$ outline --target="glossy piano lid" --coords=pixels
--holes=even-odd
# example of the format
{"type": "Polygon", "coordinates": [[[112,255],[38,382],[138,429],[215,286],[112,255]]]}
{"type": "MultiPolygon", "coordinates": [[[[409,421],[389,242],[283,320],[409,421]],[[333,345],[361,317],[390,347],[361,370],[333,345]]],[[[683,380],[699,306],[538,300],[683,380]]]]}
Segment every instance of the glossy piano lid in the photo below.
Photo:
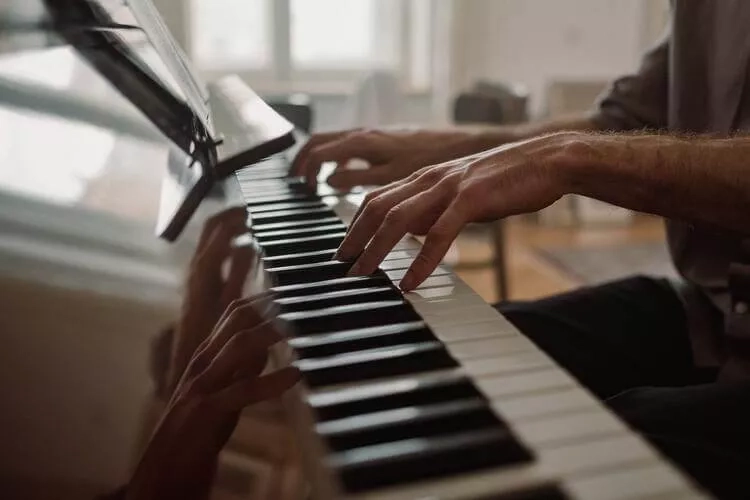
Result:
{"type": "Polygon", "coordinates": [[[222,95],[213,99],[226,109],[237,104],[241,111],[222,134],[228,146],[217,153],[217,134],[207,92],[149,0],[6,0],[0,7],[0,53],[43,50],[60,45],[71,45],[99,73],[104,77],[180,150],[172,152],[165,177],[157,234],[169,240],[176,238],[210,189],[213,182],[239,168],[281,151],[293,144],[293,126],[275,112],[245,86],[230,103],[220,104],[222,95]]]}

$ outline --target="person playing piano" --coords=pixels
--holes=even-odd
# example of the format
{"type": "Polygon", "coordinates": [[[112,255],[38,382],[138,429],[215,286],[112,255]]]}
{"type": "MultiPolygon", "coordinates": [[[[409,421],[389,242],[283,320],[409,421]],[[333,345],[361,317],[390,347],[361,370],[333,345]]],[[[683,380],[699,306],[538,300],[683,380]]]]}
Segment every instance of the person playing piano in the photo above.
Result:
{"type": "MultiPolygon", "coordinates": [[[[614,81],[589,115],[500,128],[490,131],[346,131],[314,135],[295,160],[292,173],[306,177],[313,185],[324,161],[338,162],[338,169],[326,180],[331,186],[385,185],[368,193],[336,257],[353,261],[352,274],[370,274],[405,233],[426,235],[425,245],[399,286],[410,292],[434,270],[464,225],[543,209],[566,194],[578,194],[667,218],[668,247],[683,279],[676,283],[643,275],[531,302],[498,304],[499,311],[663,451],[720,497],[750,498],[750,484],[744,476],[750,468],[750,363],[744,362],[750,350],[750,308],[747,301],[730,299],[730,269],[748,269],[735,263],[750,255],[750,137],[742,133],[750,126],[750,84],[747,77],[750,54],[750,3],[674,0],[670,30],[658,44],[645,55],[637,72],[614,81]],[[372,167],[365,170],[345,169],[348,159],[366,159],[372,167]]],[[[731,281],[748,283],[750,278],[732,275],[731,281]]]]}
{"type": "Polygon", "coordinates": [[[162,335],[162,347],[167,347],[169,361],[154,373],[157,383],[157,394],[168,404],[129,482],[116,492],[103,498],[137,500],[177,498],[184,499],[207,499],[213,483],[219,453],[233,432],[242,409],[251,404],[277,397],[297,382],[300,374],[294,366],[263,374],[268,358],[268,349],[283,337],[266,319],[271,302],[265,294],[241,298],[242,289],[254,258],[251,248],[232,248],[232,240],[245,230],[246,213],[243,207],[224,211],[210,218],[205,225],[190,266],[181,317],[171,335],[162,335]],[[225,280],[222,276],[222,268],[227,261],[230,267],[225,280]]]}

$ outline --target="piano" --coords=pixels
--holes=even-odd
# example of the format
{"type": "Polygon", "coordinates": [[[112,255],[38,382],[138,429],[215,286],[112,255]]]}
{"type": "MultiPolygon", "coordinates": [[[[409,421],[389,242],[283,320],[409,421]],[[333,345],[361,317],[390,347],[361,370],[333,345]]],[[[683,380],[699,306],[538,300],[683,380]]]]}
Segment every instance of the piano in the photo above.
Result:
{"type": "MultiPolygon", "coordinates": [[[[150,121],[152,128],[128,125],[130,133],[157,134],[169,141],[171,149],[167,164],[153,166],[166,171],[157,234],[168,242],[176,240],[201,203],[217,185],[226,204],[242,203],[248,210],[248,232],[243,241],[258,248],[259,264],[248,288],[272,290],[276,306],[275,320],[289,341],[275,350],[274,363],[294,363],[302,371],[302,381],[283,398],[299,443],[312,499],[516,499],[533,500],[700,499],[708,496],[602,405],[597,399],[510,324],[446,267],[441,266],[413,293],[403,294],[395,286],[417,253],[419,242],[410,236],[401,241],[371,277],[348,277],[349,263],[331,260],[364,193],[342,193],[323,187],[311,191],[302,180],[288,175],[294,137],[289,125],[235,76],[212,84],[209,96],[148,0],[77,0],[24,2],[23,15],[33,12],[36,25],[57,36],[35,38],[31,43],[70,43],[150,121]],[[144,45],[157,64],[144,64],[144,45]]],[[[103,115],[89,112],[84,119],[99,120],[103,115]]]]}

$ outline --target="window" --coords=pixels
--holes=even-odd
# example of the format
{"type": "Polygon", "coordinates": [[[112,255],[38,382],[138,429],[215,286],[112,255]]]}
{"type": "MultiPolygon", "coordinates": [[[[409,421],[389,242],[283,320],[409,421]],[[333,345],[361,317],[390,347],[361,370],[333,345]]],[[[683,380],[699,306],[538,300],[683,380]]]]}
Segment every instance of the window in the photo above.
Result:
{"type": "Polygon", "coordinates": [[[226,72],[239,73],[259,87],[272,85],[276,88],[303,88],[312,85],[318,88],[334,88],[349,84],[364,73],[374,70],[386,70],[396,75],[408,89],[424,89],[429,86],[429,72],[431,25],[431,0],[191,0],[188,49],[199,69],[210,77],[226,72]]]}

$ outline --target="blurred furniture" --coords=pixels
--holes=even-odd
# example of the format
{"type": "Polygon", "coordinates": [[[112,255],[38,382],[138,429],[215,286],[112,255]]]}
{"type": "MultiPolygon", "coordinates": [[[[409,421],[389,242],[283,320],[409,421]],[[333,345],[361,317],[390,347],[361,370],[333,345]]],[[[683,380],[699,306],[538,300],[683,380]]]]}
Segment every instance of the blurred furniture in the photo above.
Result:
{"type": "Polygon", "coordinates": [[[310,95],[305,94],[293,94],[285,99],[281,99],[269,101],[269,105],[280,114],[292,123],[299,130],[309,134],[311,130],[314,116],[310,95]]]}
{"type": "MultiPolygon", "coordinates": [[[[500,83],[495,83],[480,81],[471,90],[459,94],[454,101],[453,108],[453,121],[457,124],[469,124],[502,125],[522,122],[527,120],[527,104],[528,96],[522,88],[500,83]]],[[[509,296],[506,265],[505,236],[505,221],[501,219],[490,224],[493,252],[492,260],[488,263],[456,264],[455,268],[492,265],[495,277],[495,284],[497,295],[499,301],[507,300],[509,296]]]]}
{"type": "MultiPolygon", "coordinates": [[[[538,219],[541,223],[553,226],[629,224],[632,220],[632,211],[588,198],[576,195],[566,195],[553,205],[539,212],[538,219]]],[[[591,109],[597,99],[606,89],[610,83],[608,79],[565,79],[551,81],[547,89],[546,102],[546,115],[551,118],[581,113],[591,109]]]]}

